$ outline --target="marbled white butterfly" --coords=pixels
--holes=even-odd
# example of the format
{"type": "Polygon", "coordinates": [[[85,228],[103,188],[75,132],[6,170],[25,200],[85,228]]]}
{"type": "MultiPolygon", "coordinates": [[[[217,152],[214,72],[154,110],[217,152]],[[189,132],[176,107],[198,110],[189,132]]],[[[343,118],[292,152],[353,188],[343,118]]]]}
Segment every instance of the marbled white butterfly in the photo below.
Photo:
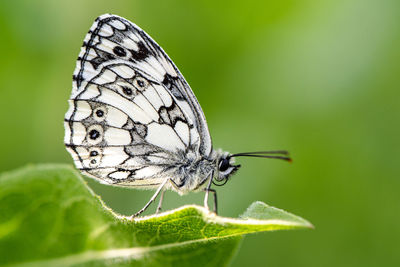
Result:
{"type": "Polygon", "coordinates": [[[210,185],[224,185],[231,175],[237,171],[240,165],[234,165],[234,157],[243,156],[288,159],[286,151],[272,151],[232,154],[214,150],[205,117],[194,94],[178,69],[158,44],[140,28],[128,20],[115,15],[106,14],[97,18],[86,36],[78,58],[73,76],[73,87],[68,110],[65,116],[65,146],[73,157],[76,167],[88,176],[107,184],[149,189],[157,189],[150,201],[140,210],[133,217],[143,212],[161,192],[160,202],[157,211],[161,209],[163,190],[170,189],[182,194],[192,191],[204,190],[206,192],[204,204],[207,208],[208,192],[214,193],[214,209],[216,213],[216,191],[210,185]]]}

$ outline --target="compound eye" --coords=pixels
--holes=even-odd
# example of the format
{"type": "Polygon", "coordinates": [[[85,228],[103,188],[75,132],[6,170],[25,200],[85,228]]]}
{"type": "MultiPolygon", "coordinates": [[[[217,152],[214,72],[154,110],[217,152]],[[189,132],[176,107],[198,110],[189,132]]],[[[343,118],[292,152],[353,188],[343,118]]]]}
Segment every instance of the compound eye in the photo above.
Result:
{"type": "Polygon", "coordinates": [[[227,170],[228,169],[230,165],[229,163],[229,159],[225,158],[223,159],[221,159],[219,165],[219,171],[223,172],[227,170]]]}

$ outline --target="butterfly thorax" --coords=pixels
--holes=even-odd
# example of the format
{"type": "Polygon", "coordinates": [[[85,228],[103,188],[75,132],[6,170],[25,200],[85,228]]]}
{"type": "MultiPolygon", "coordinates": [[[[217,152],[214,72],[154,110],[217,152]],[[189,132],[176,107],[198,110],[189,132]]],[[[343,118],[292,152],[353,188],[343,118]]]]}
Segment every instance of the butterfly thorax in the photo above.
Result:
{"type": "Polygon", "coordinates": [[[170,178],[171,182],[169,187],[167,188],[177,192],[180,194],[184,194],[193,191],[197,191],[203,189],[206,185],[209,180],[216,171],[216,163],[218,160],[218,156],[216,153],[212,153],[210,157],[205,157],[200,155],[196,153],[188,152],[190,153],[182,153],[181,162],[172,168],[173,170],[170,178]]]}

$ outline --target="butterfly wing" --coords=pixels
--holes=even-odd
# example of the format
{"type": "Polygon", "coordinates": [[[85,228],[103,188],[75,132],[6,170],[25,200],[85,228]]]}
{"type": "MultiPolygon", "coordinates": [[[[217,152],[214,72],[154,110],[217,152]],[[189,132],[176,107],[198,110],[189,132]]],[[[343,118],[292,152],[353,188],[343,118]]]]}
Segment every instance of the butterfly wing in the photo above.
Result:
{"type": "Polygon", "coordinates": [[[131,64],[143,72],[150,76],[167,90],[174,98],[178,105],[191,119],[201,136],[198,149],[202,155],[209,155],[212,150],[212,144],[204,114],[193,92],[178,69],[159,45],[139,27],[131,22],[121,17],[114,15],[106,14],[97,18],[85,39],[84,44],[77,63],[77,67],[74,73],[75,78],[73,84],[74,89],[79,89],[84,80],[90,80],[97,73],[98,65],[102,63],[108,62],[113,59],[119,59],[123,61],[127,64],[131,64]]]}
{"type": "Polygon", "coordinates": [[[93,177],[107,183],[151,187],[159,184],[176,169],[177,164],[183,164],[188,153],[207,157],[212,151],[211,140],[203,112],[195,96],[179,71],[162,49],[142,30],[131,22],[114,15],[101,15],[94,23],[84,41],[73,77],[73,88],[70,100],[70,107],[65,117],[65,143],[74,160],[77,167],[93,177]]]}

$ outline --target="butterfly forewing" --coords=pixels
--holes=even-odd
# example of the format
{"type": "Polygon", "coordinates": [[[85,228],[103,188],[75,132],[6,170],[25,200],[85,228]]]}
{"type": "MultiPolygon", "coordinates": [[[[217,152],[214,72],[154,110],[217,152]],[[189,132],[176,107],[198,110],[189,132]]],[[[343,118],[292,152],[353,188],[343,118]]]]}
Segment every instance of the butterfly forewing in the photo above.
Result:
{"type": "Polygon", "coordinates": [[[65,143],[74,160],[77,167],[92,176],[104,182],[125,185],[150,187],[160,185],[163,180],[174,172],[174,168],[182,162],[188,154],[207,156],[212,152],[211,140],[204,115],[192,91],[176,67],[164,52],[147,34],[134,24],[120,17],[112,15],[103,15],[96,19],[84,41],[73,77],[73,88],[70,100],[70,107],[65,117],[65,143]]]}

